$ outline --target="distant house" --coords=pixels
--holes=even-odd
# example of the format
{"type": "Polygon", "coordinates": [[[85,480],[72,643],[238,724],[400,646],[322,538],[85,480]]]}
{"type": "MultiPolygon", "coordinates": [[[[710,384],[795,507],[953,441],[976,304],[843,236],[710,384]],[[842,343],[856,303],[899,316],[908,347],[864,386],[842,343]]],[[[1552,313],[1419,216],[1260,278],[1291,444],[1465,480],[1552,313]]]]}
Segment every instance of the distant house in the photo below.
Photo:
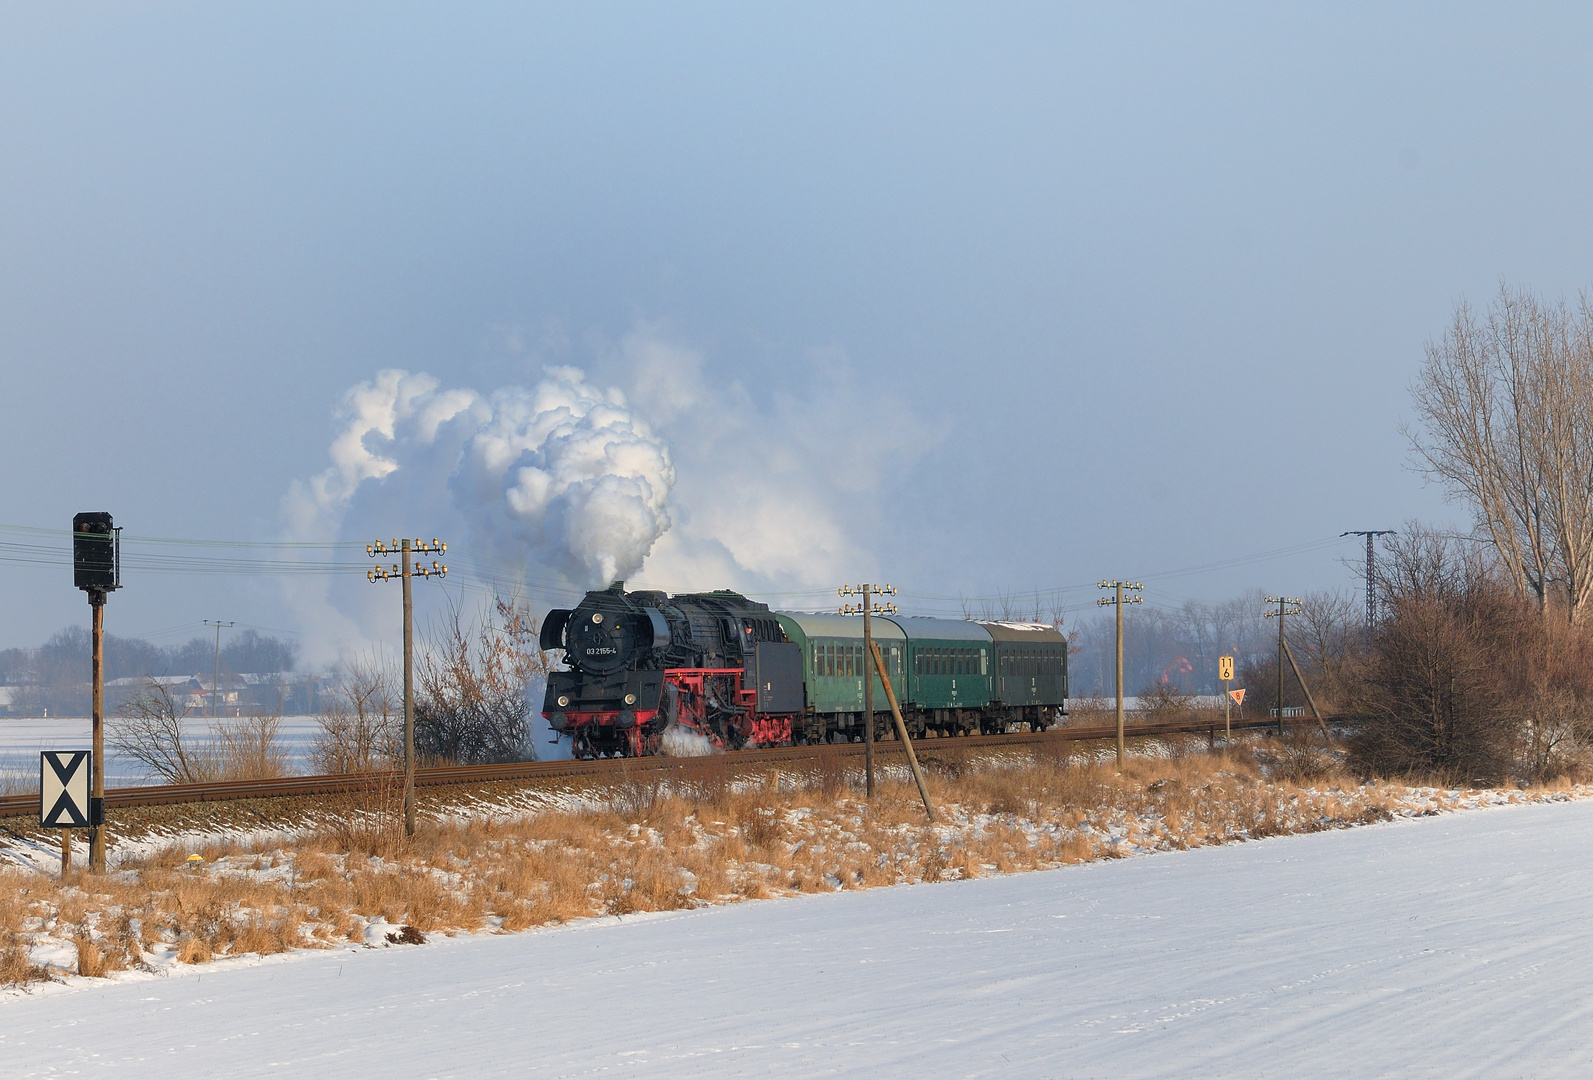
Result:
{"type": "Polygon", "coordinates": [[[223,675],[218,685],[213,678],[196,675],[140,676],[115,679],[106,684],[108,700],[114,691],[116,700],[125,700],[152,683],[166,688],[179,708],[190,714],[197,715],[209,714],[213,704],[219,715],[240,716],[241,694],[244,684],[239,677],[223,675]],[[216,686],[216,694],[212,696],[212,686],[216,686]]]}

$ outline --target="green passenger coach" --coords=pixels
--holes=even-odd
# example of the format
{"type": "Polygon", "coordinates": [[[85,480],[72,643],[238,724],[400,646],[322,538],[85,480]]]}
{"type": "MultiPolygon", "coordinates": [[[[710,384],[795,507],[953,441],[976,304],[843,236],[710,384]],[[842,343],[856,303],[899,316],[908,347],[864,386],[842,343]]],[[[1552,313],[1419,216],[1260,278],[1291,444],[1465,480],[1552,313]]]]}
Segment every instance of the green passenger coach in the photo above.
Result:
{"type": "MultiPolygon", "coordinates": [[[[1018,623],[987,623],[890,615],[873,617],[872,629],[909,731],[916,736],[948,736],[1002,733],[1016,725],[1039,731],[1061,721],[1066,693],[1066,639],[1052,627],[1018,623]]],[[[817,613],[776,613],[782,631],[801,651],[805,707],[801,724],[793,726],[793,738],[808,742],[862,739],[865,712],[863,682],[866,672],[874,681],[875,732],[883,735],[890,727],[889,707],[882,682],[865,663],[862,618],[817,613]]]]}
{"type": "MultiPolygon", "coordinates": [[[[776,615],[788,638],[801,647],[807,700],[806,736],[810,741],[821,740],[836,728],[843,737],[861,737],[864,711],[863,679],[866,671],[873,677],[874,711],[888,717],[888,704],[883,684],[863,653],[863,619],[832,614],[780,613],[776,615]]],[[[872,632],[891,677],[893,691],[901,698],[907,689],[903,675],[907,642],[900,628],[880,617],[872,620],[872,632]]]]}
{"type": "Polygon", "coordinates": [[[979,716],[991,700],[992,641],[988,633],[977,623],[953,620],[893,617],[888,620],[900,627],[907,639],[908,693],[906,703],[923,729],[947,735],[984,729],[979,716]]]}
{"type": "Polygon", "coordinates": [[[1037,731],[1036,724],[1043,725],[1045,711],[1055,703],[1065,701],[1068,693],[1067,644],[1065,636],[1048,624],[1011,622],[980,622],[992,639],[995,653],[992,700],[993,710],[1008,723],[1027,723],[1037,731]]]}

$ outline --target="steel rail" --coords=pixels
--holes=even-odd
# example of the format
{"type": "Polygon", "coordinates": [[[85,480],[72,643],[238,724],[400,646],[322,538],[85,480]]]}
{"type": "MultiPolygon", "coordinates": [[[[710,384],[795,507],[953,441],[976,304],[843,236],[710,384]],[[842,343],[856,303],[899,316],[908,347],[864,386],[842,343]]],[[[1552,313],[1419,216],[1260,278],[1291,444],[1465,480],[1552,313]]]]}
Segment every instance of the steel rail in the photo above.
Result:
{"type": "MultiPolygon", "coordinates": [[[[105,796],[107,809],[326,795],[362,790],[383,779],[399,781],[402,773],[320,775],[107,789],[105,796]]],[[[647,773],[686,771],[708,759],[659,757],[531,762],[429,768],[416,770],[416,787],[443,787],[507,781],[610,775],[616,779],[647,773]]],[[[1015,748],[1050,742],[1074,743],[1116,739],[1116,725],[1084,728],[1059,727],[1043,732],[918,739],[914,743],[920,755],[931,758],[938,752],[968,749],[1015,748]]],[[[748,770],[789,762],[809,762],[824,754],[844,757],[861,756],[865,750],[861,742],[742,750],[714,758],[748,770]]],[[[1224,724],[1207,720],[1128,725],[1125,737],[1140,738],[1174,734],[1207,734],[1212,740],[1224,724]]],[[[37,794],[0,797],[0,818],[22,817],[39,812],[37,794]]],[[[1234,730],[1276,727],[1276,719],[1233,721],[1234,730]]],[[[879,740],[875,745],[876,753],[903,754],[899,740],[879,740]]]]}

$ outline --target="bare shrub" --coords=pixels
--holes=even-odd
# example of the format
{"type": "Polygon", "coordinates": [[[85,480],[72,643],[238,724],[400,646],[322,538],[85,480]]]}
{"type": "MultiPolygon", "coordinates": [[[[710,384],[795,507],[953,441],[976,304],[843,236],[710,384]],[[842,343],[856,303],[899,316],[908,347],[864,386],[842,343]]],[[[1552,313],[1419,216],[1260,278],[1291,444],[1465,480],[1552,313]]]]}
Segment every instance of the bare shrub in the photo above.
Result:
{"type": "Polygon", "coordinates": [[[231,780],[272,778],[288,775],[288,756],[278,739],[281,720],[279,711],[218,720],[212,725],[213,753],[217,778],[231,780]]]}
{"type": "Polygon", "coordinates": [[[418,683],[415,716],[416,751],[432,761],[471,764],[532,759],[536,756],[529,742],[531,705],[526,696],[527,683],[548,671],[548,658],[537,646],[536,625],[528,610],[500,597],[482,614],[474,632],[468,631],[457,608],[433,630],[417,666],[418,683]]]}
{"type": "Polygon", "coordinates": [[[1496,782],[1513,777],[1541,781],[1580,768],[1584,748],[1593,737],[1593,630],[1564,618],[1545,617],[1536,596],[1522,596],[1499,567],[1469,547],[1411,524],[1392,545],[1382,586],[1388,615],[1379,626],[1357,688],[1347,699],[1360,722],[1352,753],[1361,770],[1387,775],[1428,774],[1474,782],[1496,782]]]}
{"type": "Polygon", "coordinates": [[[1067,723],[1074,726],[1091,727],[1103,726],[1115,722],[1115,699],[1096,697],[1081,697],[1069,699],[1067,723]]]}
{"type": "Polygon", "coordinates": [[[0,797],[37,794],[38,790],[37,760],[31,762],[18,758],[0,759],[0,797]]]}
{"type": "Polygon", "coordinates": [[[1354,746],[1357,760],[1372,771],[1384,775],[1434,774],[1472,781],[1498,779],[1508,775],[1514,762],[1517,717],[1496,670],[1498,659],[1486,648],[1485,628],[1478,623],[1489,614],[1426,600],[1401,601],[1379,634],[1377,653],[1369,666],[1362,704],[1364,714],[1354,746]]]}
{"type": "MultiPolygon", "coordinates": [[[[1172,722],[1182,719],[1192,712],[1192,696],[1182,691],[1171,680],[1163,680],[1141,690],[1138,695],[1141,713],[1136,721],[1153,723],[1172,722]]],[[[1115,701],[1113,707],[1115,723],[1115,701]]]]}
{"type": "Polygon", "coordinates": [[[363,773],[390,769],[403,760],[403,726],[402,695],[391,663],[374,654],[345,662],[340,669],[324,711],[316,717],[319,730],[310,752],[314,770],[322,774],[363,773]]]}
{"type": "Polygon", "coordinates": [[[1317,740],[1312,739],[1308,729],[1297,728],[1284,738],[1272,741],[1256,753],[1270,763],[1269,776],[1295,783],[1310,783],[1332,774],[1339,769],[1338,759],[1317,740]]]}

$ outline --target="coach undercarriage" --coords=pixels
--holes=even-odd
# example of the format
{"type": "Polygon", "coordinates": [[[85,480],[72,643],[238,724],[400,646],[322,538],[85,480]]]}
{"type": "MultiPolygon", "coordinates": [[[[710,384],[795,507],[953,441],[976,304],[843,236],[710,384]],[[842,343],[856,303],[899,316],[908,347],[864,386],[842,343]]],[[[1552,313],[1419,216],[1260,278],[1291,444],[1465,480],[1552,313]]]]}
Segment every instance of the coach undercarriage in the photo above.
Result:
{"type": "MultiPolygon", "coordinates": [[[[687,670],[666,672],[662,708],[630,721],[621,713],[597,712],[571,717],[574,755],[579,758],[648,756],[661,753],[680,755],[766,746],[864,741],[864,713],[848,713],[765,716],[753,711],[750,692],[740,689],[738,670],[687,670]]],[[[973,709],[903,709],[903,718],[911,738],[945,738],[1024,731],[1041,732],[1060,722],[1062,710],[1054,705],[973,709]]],[[[893,715],[887,711],[875,713],[875,738],[882,741],[895,737],[893,715]]]]}

